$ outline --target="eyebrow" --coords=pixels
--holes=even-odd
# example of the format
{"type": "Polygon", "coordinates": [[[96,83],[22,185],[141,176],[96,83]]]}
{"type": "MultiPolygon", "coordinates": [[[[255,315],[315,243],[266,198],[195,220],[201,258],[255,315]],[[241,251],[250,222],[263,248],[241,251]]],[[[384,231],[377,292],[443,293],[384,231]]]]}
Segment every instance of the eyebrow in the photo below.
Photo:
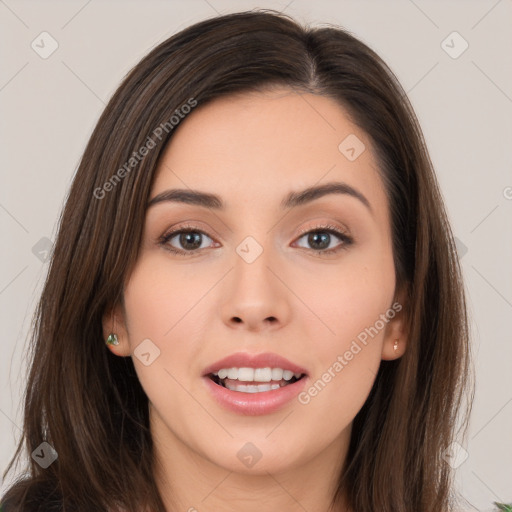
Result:
{"type": "MultiPolygon", "coordinates": [[[[289,209],[304,205],[329,194],[341,194],[348,195],[357,199],[373,214],[372,208],[368,200],[361,192],[349,185],[343,182],[333,182],[322,185],[309,187],[301,191],[290,192],[281,202],[281,209],[289,209]]],[[[170,189],[159,194],[149,201],[147,207],[164,202],[173,202],[184,203],[219,210],[225,210],[225,204],[220,197],[214,194],[188,189],[170,189]]]]}

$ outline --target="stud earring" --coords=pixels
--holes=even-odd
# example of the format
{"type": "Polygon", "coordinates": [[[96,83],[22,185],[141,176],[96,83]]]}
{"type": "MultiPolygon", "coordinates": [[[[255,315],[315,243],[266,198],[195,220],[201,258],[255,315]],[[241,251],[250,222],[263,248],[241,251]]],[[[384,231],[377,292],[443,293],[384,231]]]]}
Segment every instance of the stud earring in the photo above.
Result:
{"type": "Polygon", "coordinates": [[[119,345],[119,343],[117,335],[115,333],[111,333],[108,337],[106,341],[106,344],[109,345],[119,345]]]}
{"type": "Polygon", "coordinates": [[[397,338],[394,342],[394,344],[393,348],[395,352],[396,352],[398,348],[398,344],[399,340],[397,338]]]}

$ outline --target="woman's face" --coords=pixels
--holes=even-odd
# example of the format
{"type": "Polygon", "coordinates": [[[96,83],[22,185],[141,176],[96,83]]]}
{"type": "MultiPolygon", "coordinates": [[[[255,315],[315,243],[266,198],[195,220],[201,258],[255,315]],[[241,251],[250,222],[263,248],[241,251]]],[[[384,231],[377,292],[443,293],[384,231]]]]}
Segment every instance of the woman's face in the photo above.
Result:
{"type": "Polygon", "coordinates": [[[149,199],[160,198],[148,207],[140,257],[125,287],[124,309],[117,308],[115,325],[105,321],[105,335],[113,328],[122,343],[110,349],[120,356],[132,356],[137,373],[150,402],[151,428],[156,443],[163,450],[181,450],[228,470],[258,474],[296,468],[329,452],[340,458],[347,447],[352,421],[363,405],[373,385],[381,360],[399,357],[403,352],[400,306],[395,300],[395,275],[387,200],[369,137],[349,120],[343,109],[329,98],[283,89],[228,97],[194,109],[178,128],[159,165],[149,199]],[[399,350],[393,350],[393,341],[399,337],[399,350]],[[323,187],[338,184],[328,194],[323,187]]]}

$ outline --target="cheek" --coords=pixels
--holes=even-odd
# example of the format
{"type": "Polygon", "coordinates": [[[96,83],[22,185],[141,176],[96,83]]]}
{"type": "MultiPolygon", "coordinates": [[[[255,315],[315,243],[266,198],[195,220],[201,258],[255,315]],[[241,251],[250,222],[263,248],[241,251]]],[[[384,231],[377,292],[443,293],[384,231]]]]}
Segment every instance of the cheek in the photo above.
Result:
{"type": "Polygon", "coordinates": [[[166,431],[165,425],[172,425],[185,438],[191,424],[203,425],[205,421],[204,411],[196,406],[189,393],[191,364],[200,350],[202,337],[192,331],[199,327],[192,321],[201,306],[200,299],[212,285],[187,273],[183,266],[183,272],[179,272],[166,262],[165,258],[148,255],[141,258],[130,278],[125,290],[125,305],[128,318],[128,335],[133,362],[138,379],[152,406],[153,421],[160,432],[166,431]],[[149,339],[150,364],[146,364],[137,354],[137,348],[144,339],[149,339]],[[175,419],[186,417],[186,421],[175,419]]]}
{"type": "Polygon", "coordinates": [[[161,255],[151,256],[142,257],[132,274],[125,291],[125,302],[129,321],[130,341],[136,341],[141,336],[150,338],[163,349],[171,341],[176,338],[177,333],[183,334],[183,330],[190,335],[191,324],[188,320],[189,315],[194,316],[194,309],[199,306],[202,298],[214,282],[214,276],[206,275],[204,279],[198,279],[198,275],[184,266],[178,270],[161,255]]]}
{"type": "Polygon", "coordinates": [[[166,263],[165,258],[150,256],[141,258],[130,278],[125,290],[125,304],[128,321],[128,335],[133,361],[140,381],[150,398],[161,392],[167,393],[177,385],[171,375],[181,381],[195,353],[200,347],[194,345],[193,341],[201,338],[191,331],[199,326],[190,321],[196,313],[201,298],[211,285],[191,275],[187,275],[187,271],[171,273],[172,266],[166,263]],[[149,339],[151,343],[145,342],[149,348],[151,364],[147,365],[137,356],[143,341],[149,339]]]}
{"type": "Polygon", "coordinates": [[[395,284],[394,265],[391,252],[382,251],[382,247],[367,247],[363,250],[356,250],[349,252],[336,265],[318,265],[308,273],[301,270],[295,291],[308,308],[302,308],[309,339],[323,340],[316,348],[323,347],[325,353],[331,356],[333,352],[343,352],[351,341],[366,329],[374,325],[392,304],[395,284]]]}
{"type": "Polygon", "coordinates": [[[304,323],[305,340],[314,340],[314,344],[307,341],[308,360],[315,362],[311,385],[300,403],[326,421],[330,416],[333,427],[349,423],[361,408],[371,389],[381,361],[383,335],[392,315],[386,314],[392,305],[395,281],[394,266],[391,253],[368,249],[364,251],[359,251],[347,256],[339,266],[318,268],[315,274],[314,287],[311,281],[300,288],[299,292],[313,314],[306,313],[304,323]]]}

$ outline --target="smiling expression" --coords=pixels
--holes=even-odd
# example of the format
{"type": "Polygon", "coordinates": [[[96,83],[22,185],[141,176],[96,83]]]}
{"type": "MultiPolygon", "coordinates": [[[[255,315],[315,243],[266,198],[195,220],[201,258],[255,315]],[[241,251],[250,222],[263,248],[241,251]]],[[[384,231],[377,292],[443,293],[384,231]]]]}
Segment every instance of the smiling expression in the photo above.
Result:
{"type": "MultiPolygon", "coordinates": [[[[173,450],[178,446],[218,466],[235,471],[282,471],[323,454],[331,446],[346,447],[353,419],[364,404],[374,382],[381,360],[400,356],[391,349],[400,329],[399,315],[387,323],[306,406],[297,400],[298,393],[313,385],[364,330],[373,325],[395,300],[395,270],[393,261],[389,207],[370,139],[333,99],[284,89],[226,97],[197,108],[180,124],[161,159],[151,191],[140,256],[124,290],[124,308],[117,307],[114,327],[106,315],[104,332],[116,329],[122,343],[109,349],[121,356],[131,356],[141,383],[150,401],[151,429],[157,443],[173,450]],[[219,382],[218,369],[251,367],[271,370],[257,374],[266,382],[274,369],[288,364],[306,370],[285,386],[276,372],[270,383],[280,382],[280,387],[259,393],[230,390],[219,382]],[[253,469],[246,468],[237,454],[248,441],[257,447],[263,457],[253,469]],[[366,148],[352,160],[338,146],[350,136],[366,148]],[[133,354],[144,339],[150,356],[152,363],[147,365],[133,354]],[[219,364],[234,353],[238,359],[219,364]],[[268,359],[253,360],[263,353],[268,359]]],[[[236,381],[236,372],[223,378],[236,381]]]]}

